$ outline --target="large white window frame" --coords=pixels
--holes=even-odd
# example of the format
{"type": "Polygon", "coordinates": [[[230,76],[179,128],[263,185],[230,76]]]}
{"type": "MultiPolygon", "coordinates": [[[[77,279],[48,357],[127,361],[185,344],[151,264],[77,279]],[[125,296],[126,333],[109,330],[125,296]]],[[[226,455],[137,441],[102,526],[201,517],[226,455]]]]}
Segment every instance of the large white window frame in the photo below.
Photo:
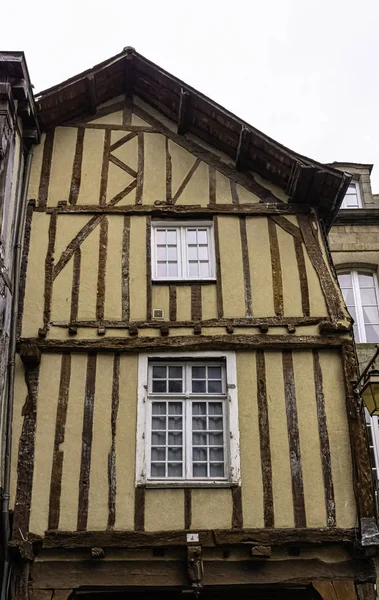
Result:
{"type": "Polygon", "coordinates": [[[136,485],[151,487],[228,487],[240,484],[239,432],[238,423],[238,408],[236,366],[236,357],[235,352],[222,352],[209,351],[190,353],[186,352],[184,357],[177,353],[143,353],[139,354],[138,377],[137,434],[136,443],[136,485]],[[158,478],[150,475],[152,441],[151,440],[152,401],[160,401],[163,395],[151,393],[150,366],[158,363],[174,365],[182,364],[203,366],[205,364],[224,364],[223,394],[198,394],[190,396],[188,392],[188,384],[183,395],[164,393],[164,401],[169,401],[181,397],[183,404],[183,412],[187,419],[185,423],[187,438],[187,445],[185,449],[187,465],[192,463],[191,447],[193,446],[191,432],[192,421],[191,416],[191,403],[198,401],[223,401],[224,451],[224,477],[191,477],[189,471],[184,472],[182,477],[170,477],[158,478]]]}
{"type": "MultiPolygon", "coordinates": [[[[213,223],[209,221],[185,221],[181,222],[159,221],[153,221],[151,229],[152,234],[151,255],[152,260],[151,265],[151,275],[153,281],[211,281],[216,279],[215,262],[214,237],[213,223]],[[206,230],[209,267],[209,276],[200,276],[200,268],[198,275],[194,276],[190,274],[189,264],[190,260],[188,253],[187,234],[190,229],[202,230],[206,230]],[[158,244],[157,237],[157,233],[163,229],[170,231],[175,231],[177,236],[177,257],[178,271],[177,275],[170,275],[162,276],[158,274],[158,257],[157,248],[158,244]]],[[[168,258],[165,262],[169,262],[168,258]]]]}
{"type": "Polygon", "coordinates": [[[341,209],[357,209],[362,208],[362,204],[360,191],[359,182],[357,181],[351,181],[347,192],[345,196],[341,205],[341,209]],[[356,195],[357,199],[357,202],[355,206],[349,206],[347,202],[347,197],[351,195],[356,195]],[[355,189],[355,194],[353,193],[349,193],[352,187],[353,188],[355,189]]]}
{"type": "MultiPolygon", "coordinates": [[[[366,332],[363,310],[363,305],[361,293],[361,288],[359,282],[359,274],[365,274],[372,275],[374,284],[373,288],[376,296],[376,307],[379,307],[379,293],[378,278],[376,272],[369,269],[360,268],[356,269],[339,269],[337,273],[338,276],[346,274],[349,274],[351,278],[354,301],[354,306],[356,313],[356,321],[354,325],[356,325],[356,343],[375,343],[379,340],[368,342],[366,332]]],[[[376,325],[376,323],[372,323],[371,325],[376,325]]]]}

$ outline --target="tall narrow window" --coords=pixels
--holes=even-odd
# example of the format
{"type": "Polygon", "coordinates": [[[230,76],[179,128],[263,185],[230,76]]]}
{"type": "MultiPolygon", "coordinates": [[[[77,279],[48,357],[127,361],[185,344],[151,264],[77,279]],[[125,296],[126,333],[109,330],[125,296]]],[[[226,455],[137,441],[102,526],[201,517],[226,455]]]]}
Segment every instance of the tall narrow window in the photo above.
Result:
{"type": "Polygon", "coordinates": [[[351,182],[349,186],[341,206],[342,209],[352,209],[361,208],[362,206],[360,194],[359,186],[358,182],[351,182]]]}
{"type": "Polygon", "coordinates": [[[343,295],[348,309],[354,321],[354,334],[357,342],[364,343],[373,343],[379,341],[379,304],[378,281],[375,273],[369,271],[365,271],[351,270],[353,271],[341,272],[337,275],[343,295]]]}

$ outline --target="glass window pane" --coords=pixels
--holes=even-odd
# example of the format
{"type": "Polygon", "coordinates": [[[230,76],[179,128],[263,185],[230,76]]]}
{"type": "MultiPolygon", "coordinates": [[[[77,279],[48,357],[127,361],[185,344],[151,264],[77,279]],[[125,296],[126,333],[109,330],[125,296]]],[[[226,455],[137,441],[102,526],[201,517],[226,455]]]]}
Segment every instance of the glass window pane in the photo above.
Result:
{"type": "Polygon", "coordinates": [[[365,327],[366,335],[366,339],[367,343],[371,343],[378,342],[379,340],[379,325],[366,325],[365,327]]]}
{"type": "Polygon", "coordinates": [[[168,230],[166,236],[167,236],[166,238],[167,242],[166,243],[170,245],[176,245],[177,241],[177,234],[176,230],[168,230]]]}
{"type": "Polygon", "coordinates": [[[168,276],[171,277],[177,277],[178,275],[178,266],[176,262],[169,262],[167,263],[168,269],[168,276]]]}
{"type": "Polygon", "coordinates": [[[201,260],[208,260],[208,247],[203,245],[201,246],[199,246],[198,252],[200,261],[201,260]]]}
{"type": "Polygon", "coordinates": [[[198,244],[204,244],[206,245],[208,241],[207,238],[207,230],[205,229],[199,229],[198,232],[198,244]]]}
{"type": "Polygon", "coordinates": [[[152,429],[155,430],[165,430],[166,428],[166,417],[153,417],[152,420],[152,429]]]}
{"type": "Polygon", "coordinates": [[[211,393],[222,393],[222,382],[220,381],[214,381],[210,380],[209,382],[208,380],[208,392],[211,393]]]}
{"type": "Polygon", "coordinates": [[[181,446],[182,444],[182,433],[180,432],[169,432],[168,435],[168,444],[171,446],[181,446]]]}
{"type": "Polygon", "coordinates": [[[166,246],[157,246],[157,259],[160,260],[166,260],[166,246]]]}
{"type": "Polygon", "coordinates": [[[170,366],[169,369],[169,378],[177,379],[181,379],[182,377],[182,367],[180,366],[170,366]]]}
{"type": "Polygon", "coordinates": [[[192,392],[195,393],[206,393],[206,381],[198,380],[193,380],[192,383],[192,392]]]}
{"type": "Polygon", "coordinates": [[[338,280],[341,287],[346,288],[346,287],[351,288],[352,286],[351,276],[350,273],[345,273],[341,274],[338,274],[338,280]]]}
{"type": "Polygon", "coordinates": [[[153,366],[153,379],[164,378],[166,378],[166,366],[153,366]]]}
{"type": "Polygon", "coordinates": [[[204,277],[210,277],[209,262],[207,261],[202,261],[199,263],[200,271],[200,277],[206,278],[204,277]]]}
{"type": "Polygon", "coordinates": [[[166,244],[166,231],[162,229],[157,229],[156,232],[156,240],[157,244],[161,244],[164,245],[166,244]]]}
{"type": "Polygon", "coordinates": [[[342,291],[344,299],[347,305],[347,306],[352,305],[354,305],[354,296],[353,289],[351,288],[343,288],[342,291]]]}
{"type": "Polygon", "coordinates": [[[152,391],[155,393],[166,393],[166,381],[164,380],[153,380],[153,387],[152,391]]]}
{"type": "Polygon", "coordinates": [[[193,460],[196,461],[207,461],[207,450],[206,448],[202,448],[194,447],[193,450],[193,460]]]}
{"type": "Polygon", "coordinates": [[[224,465],[222,464],[210,464],[210,476],[213,477],[223,477],[224,475],[224,465]]]}
{"type": "Polygon", "coordinates": [[[212,430],[218,430],[222,431],[223,427],[223,421],[222,417],[209,417],[209,429],[212,430]]]}
{"type": "Polygon", "coordinates": [[[152,445],[157,446],[165,446],[166,444],[166,432],[152,432],[152,436],[151,437],[152,441],[152,445]]]}
{"type": "Polygon", "coordinates": [[[152,463],[151,466],[151,473],[152,477],[165,477],[165,464],[159,463],[152,463]]]}
{"type": "Polygon", "coordinates": [[[359,273],[358,275],[359,285],[361,288],[364,287],[373,287],[374,285],[374,281],[373,274],[371,273],[359,273]]]}
{"type": "Polygon", "coordinates": [[[180,417],[169,417],[168,422],[168,429],[170,430],[174,430],[181,431],[182,429],[182,418],[180,417]]]}
{"type": "Polygon", "coordinates": [[[377,300],[376,296],[375,289],[371,288],[361,288],[361,291],[362,305],[377,305],[377,300]]]}
{"type": "Polygon", "coordinates": [[[180,402],[170,402],[169,405],[168,413],[171,415],[181,415],[182,413],[182,403],[180,402]]]}
{"type": "Polygon", "coordinates": [[[191,245],[189,246],[188,247],[188,259],[191,260],[197,261],[198,259],[198,251],[197,246],[191,245]]]}
{"type": "Polygon", "coordinates": [[[157,265],[157,276],[160,277],[166,277],[167,275],[167,267],[166,262],[158,262],[157,265]]]}
{"type": "MultiPolygon", "coordinates": [[[[192,439],[193,445],[197,445],[198,446],[202,445],[203,446],[207,444],[207,434],[201,433],[193,433],[192,439]]],[[[219,434],[211,434],[214,435],[221,435],[219,434]]]]}
{"type": "Polygon", "coordinates": [[[372,306],[374,307],[363,307],[363,311],[364,321],[367,324],[379,324],[379,312],[377,306],[372,306]]]}
{"type": "Polygon", "coordinates": [[[197,233],[195,229],[187,229],[187,244],[193,244],[197,245],[197,233]]]}
{"type": "Polygon", "coordinates": [[[176,246],[168,246],[167,249],[167,259],[176,261],[177,259],[177,250],[176,246]]]}
{"type": "Polygon", "coordinates": [[[206,430],[206,417],[193,417],[192,422],[192,429],[195,430],[206,430]]]}
{"type": "Polygon", "coordinates": [[[355,323],[357,320],[356,315],[356,311],[355,307],[350,306],[348,309],[349,312],[355,323]]]}
{"type": "Polygon", "coordinates": [[[193,466],[193,477],[207,477],[207,464],[202,463],[198,464],[199,463],[194,463],[193,466]]]}
{"type": "Polygon", "coordinates": [[[210,402],[208,406],[209,406],[209,415],[221,415],[222,413],[222,403],[220,402],[210,402]]]}
{"type": "Polygon", "coordinates": [[[166,403],[164,402],[154,402],[152,405],[152,414],[155,415],[162,415],[166,414],[166,403]]]}
{"type": "Polygon", "coordinates": [[[210,460],[213,461],[219,462],[223,462],[224,458],[224,452],[223,448],[210,448],[210,460]]]}
{"type": "Polygon", "coordinates": [[[195,366],[193,367],[192,368],[192,377],[198,379],[205,379],[206,375],[206,369],[205,367],[201,367],[195,366]]]}
{"type": "Polygon", "coordinates": [[[166,457],[166,448],[162,447],[153,447],[151,453],[151,457],[153,461],[165,461],[166,457]]]}
{"type": "Polygon", "coordinates": [[[211,379],[221,379],[221,367],[208,367],[208,377],[211,379]]]}
{"type": "Polygon", "coordinates": [[[169,380],[169,393],[182,393],[182,381],[180,380],[169,380]]]}
{"type": "Polygon", "coordinates": [[[169,448],[168,451],[168,460],[171,461],[178,462],[182,461],[182,448],[169,448]]]}
{"type": "Polygon", "coordinates": [[[190,261],[188,264],[189,272],[189,276],[192,277],[198,277],[199,275],[198,263],[196,262],[190,261]]]}
{"type": "Polygon", "coordinates": [[[168,477],[182,477],[182,464],[180,463],[175,464],[169,463],[168,464],[168,477]]]}
{"type": "Polygon", "coordinates": [[[209,444],[212,445],[216,445],[223,446],[223,433],[210,433],[209,436],[209,444]]]}
{"type": "Polygon", "coordinates": [[[192,405],[192,411],[193,415],[206,415],[206,403],[204,402],[194,402],[192,405]]]}

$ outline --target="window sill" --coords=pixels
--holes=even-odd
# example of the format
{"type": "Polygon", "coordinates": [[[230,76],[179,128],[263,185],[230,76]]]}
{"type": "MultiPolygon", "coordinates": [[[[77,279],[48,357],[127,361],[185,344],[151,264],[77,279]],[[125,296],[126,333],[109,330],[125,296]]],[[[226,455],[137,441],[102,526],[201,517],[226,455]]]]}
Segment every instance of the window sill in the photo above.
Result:
{"type": "Polygon", "coordinates": [[[166,279],[162,280],[156,279],[152,279],[152,284],[155,285],[187,285],[185,286],[192,285],[207,285],[216,283],[216,277],[211,279],[189,279],[183,280],[185,279],[176,280],[174,279],[170,280],[166,279]]]}
{"type": "Polygon", "coordinates": [[[213,480],[211,481],[151,481],[144,483],[137,483],[136,487],[159,489],[169,488],[173,489],[192,488],[232,488],[240,486],[237,482],[224,481],[217,481],[213,480]]]}

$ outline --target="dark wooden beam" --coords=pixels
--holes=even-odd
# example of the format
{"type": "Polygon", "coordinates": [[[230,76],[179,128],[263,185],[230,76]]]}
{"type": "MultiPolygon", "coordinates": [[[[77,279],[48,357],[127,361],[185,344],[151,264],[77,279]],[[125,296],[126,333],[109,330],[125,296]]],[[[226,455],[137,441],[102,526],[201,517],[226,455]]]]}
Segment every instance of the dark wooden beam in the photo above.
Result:
{"type": "Polygon", "coordinates": [[[247,152],[251,135],[251,131],[247,127],[243,126],[241,128],[237,150],[236,155],[235,162],[237,171],[241,171],[245,169],[248,163],[247,156],[247,152]]]}
{"type": "Polygon", "coordinates": [[[135,85],[136,77],[135,63],[134,56],[134,49],[128,46],[127,54],[125,58],[125,70],[124,72],[125,80],[124,84],[125,94],[127,98],[132,99],[135,85]]]}
{"type": "Polygon", "coordinates": [[[95,79],[93,74],[89,74],[86,79],[87,83],[88,104],[90,110],[90,114],[96,114],[97,108],[97,99],[95,79]]]}
{"type": "Polygon", "coordinates": [[[181,91],[179,108],[177,134],[182,135],[187,132],[188,126],[188,116],[190,105],[190,94],[182,88],[181,91]]]}

